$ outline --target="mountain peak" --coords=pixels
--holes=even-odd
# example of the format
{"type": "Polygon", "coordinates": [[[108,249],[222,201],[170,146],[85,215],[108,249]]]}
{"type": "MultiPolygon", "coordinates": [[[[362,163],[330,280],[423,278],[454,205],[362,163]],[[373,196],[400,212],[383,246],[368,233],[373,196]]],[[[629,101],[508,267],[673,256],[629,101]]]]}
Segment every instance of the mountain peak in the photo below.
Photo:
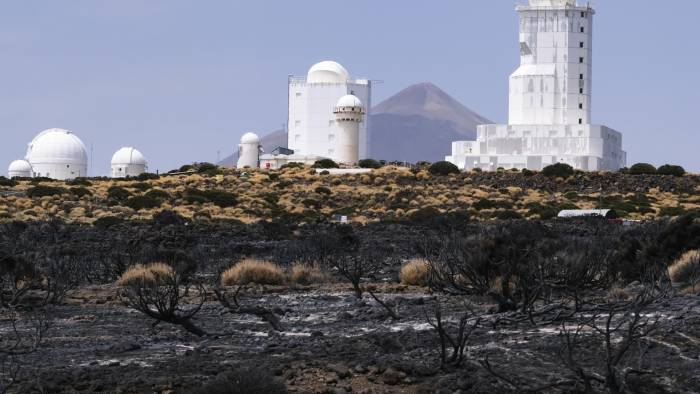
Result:
{"type": "Polygon", "coordinates": [[[453,122],[457,130],[464,133],[474,133],[475,125],[491,123],[490,121],[460,103],[440,88],[429,82],[423,82],[408,87],[400,92],[374,107],[372,111],[373,115],[384,114],[411,116],[420,116],[430,119],[436,119],[453,122]]]}

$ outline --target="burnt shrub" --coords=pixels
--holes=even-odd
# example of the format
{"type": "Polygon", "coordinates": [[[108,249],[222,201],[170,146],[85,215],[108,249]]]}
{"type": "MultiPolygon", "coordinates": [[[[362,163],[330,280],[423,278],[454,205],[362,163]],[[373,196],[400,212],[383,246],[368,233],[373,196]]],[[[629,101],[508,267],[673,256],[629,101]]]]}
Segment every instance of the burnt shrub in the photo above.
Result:
{"type": "Polygon", "coordinates": [[[68,192],[65,188],[59,187],[50,186],[42,185],[38,185],[28,189],[26,193],[28,197],[34,198],[36,197],[55,196],[59,196],[67,193],[68,192]]]}
{"type": "Polygon", "coordinates": [[[133,194],[126,189],[122,187],[117,186],[113,186],[108,189],[107,193],[108,197],[110,200],[119,201],[126,201],[133,194]]]}
{"type": "Polygon", "coordinates": [[[152,185],[148,183],[143,182],[139,182],[131,185],[131,187],[141,191],[144,192],[152,188],[152,185]]]}
{"type": "Polygon", "coordinates": [[[158,200],[144,195],[145,196],[135,196],[128,199],[124,204],[124,205],[137,211],[139,210],[156,208],[161,206],[162,202],[158,200]]]}
{"type": "Polygon", "coordinates": [[[285,385],[281,380],[275,377],[266,369],[255,369],[247,367],[223,373],[206,383],[197,390],[193,391],[194,394],[281,394],[288,393],[285,385]]]}
{"type": "Polygon", "coordinates": [[[666,164],[658,168],[657,173],[660,175],[668,175],[678,177],[683,177],[686,173],[685,169],[681,166],[673,165],[666,164]]]}
{"type": "Polygon", "coordinates": [[[458,167],[452,163],[445,161],[436,162],[429,166],[428,170],[431,174],[436,175],[443,175],[443,176],[451,174],[460,174],[460,171],[458,167]]]}
{"type": "Polygon", "coordinates": [[[363,159],[358,161],[358,166],[361,168],[377,169],[382,167],[382,165],[379,161],[372,159],[363,159]]]}
{"type": "Polygon", "coordinates": [[[334,161],[330,159],[322,159],[315,162],[312,167],[314,168],[327,169],[332,169],[339,168],[339,165],[334,161]]]}
{"type": "Polygon", "coordinates": [[[652,175],[657,173],[657,169],[652,165],[647,163],[638,163],[629,168],[629,174],[634,175],[652,175]]]}
{"type": "Polygon", "coordinates": [[[678,207],[664,207],[660,209],[660,211],[659,215],[663,217],[674,217],[681,216],[686,214],[686,210],[682,207],[680,206],[676,206],[678,207]]]}
{"type": "Polygon", "coordinates": [[[564,163],[557,163],[546,167],[542,169],[542,174],[548,177],[556,177],[567,178],[574,175],[575,171],[572,166],[564,163]]]}
{"type": "Polygon", "coordinates": [[[86,196],[92,196],[92,192],[86,188],[84,187],[74,187],[69,189],[70,193],[78,197],[79,198],[86,196]]]}

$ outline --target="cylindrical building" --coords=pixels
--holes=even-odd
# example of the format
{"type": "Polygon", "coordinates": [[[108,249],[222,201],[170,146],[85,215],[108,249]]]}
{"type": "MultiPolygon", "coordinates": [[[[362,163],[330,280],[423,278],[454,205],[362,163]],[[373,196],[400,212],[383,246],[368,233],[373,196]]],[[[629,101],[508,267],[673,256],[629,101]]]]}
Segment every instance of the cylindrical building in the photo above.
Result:
{"type": "Polygon", "coordinates": [[[26,160],[30,163],[34,176],[51,178],[59,180],[65,180],[88,176],[88,158],[85,146],[81,140],[74,134],[70,131],[62,129],[49,129],[42,132],[38,135],[29,143],[26,156],[26,160]]]}
{"type": "Polygon", "coordinates": [[[147,172],[147,160],[139,151],[131,147],[124,147],[117,151],[113,156],[111,162],[111,174],[112,178],[119,178],[134,177],[147,172]]]}
{"type": "Polygon", "coordinates": [[[340,98],[335,108],[334,113],[336,116],[336,121],[342,130],[339,136],[337,144],[337,157],[339,162],[347,164],[353,164],[357,163],[359,156],[359,143],[360,125],[364,120],[365,110],[360,99],[353,95],[347,95],[340,98]]]}
{"type": "Polygon", "coordinates": [[[239,155],[237,165],[238,168],[259,168],[260,139],[257,134],[249,132],[242,136],[238,152],[239,155]]]}
{"type": "Polygon", "coordinates": [[[14,160],[10,165],[8,171],[8,177],[11,178],[20,177],[25,178],[29,178],[33,176],[33,172],[31,164],[25,160],[14,160]]]}

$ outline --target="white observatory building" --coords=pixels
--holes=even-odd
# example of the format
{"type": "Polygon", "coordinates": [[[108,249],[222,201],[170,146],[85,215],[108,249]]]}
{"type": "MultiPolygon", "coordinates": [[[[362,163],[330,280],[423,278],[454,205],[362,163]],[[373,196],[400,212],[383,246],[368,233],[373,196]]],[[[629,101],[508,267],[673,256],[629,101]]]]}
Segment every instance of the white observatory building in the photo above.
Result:
{"type": "Polygon", "coordinates": [[[259,165],[259,161],[261,146],[261,141],[258,135],[252,132],[248,132],[242,136],[238,149],[238,155],[237,168],[243,168],[247,167],[252,168],[257,168],[259,165]]]}
{"type": "Polygon", "coordinates": [[[148,168],[147,160],[146,159],[141,152],[132,147],[123,147],[113,154],[111,161],[111,178],[120,178],[135,177],[147,172],[148,168]]]}
{"type": "Polygon", "coordinates": [[[28,161],[24,160],[14,160],[10,165],[8,171],[8,175],[9,179],[17,177],[25,178],[29,178],[33,176],[33,171],[31,165],[28,161]]]}
{"type": "Polygon", "coordinates": [[[290,76],[288,82],[289,100],[288,123],[288,147],[297,156],[316,156],[329,158],[335,161],[344,162],[349,157],[362,159],[368,156],[368,123],[364,114],[367,110],[362,111],[363,119],[355,125],[359,127],[356,147],[348,147],[346,137],[347,121],[338,119],[336,111],[341,98],[348,95],[353,95],[363,104],[365,109],[371,108],[371,98],[372,82],[367,79],[353,79],[343,66],[333,61],[325,61],[314,65],[308,72],[307,76],[290,76]],[[356,155],[347,155],[347,149],[357,150],[356,155]]]}
{"type": "Polygon", "coordinates": [[[360,128],[365,116],[365,110],[360,99],[353,95],[345,95],[338,100],[334,112],[336,116],[336,122],[342,131],[338,134],[337,149],[337,161],[341,163],[350,164],[358,163],[360,128]]]}
{"type": "Polygon", "coordinates": [[[66,180],[88,176],[88,158],[85,146],[77,136],[70,131],[62,129],[49,129],[40,133],[29,143],[25,159],[29,163],[33,177],[43,177],[61,180],[66,180]]]}
{"type": "Polygon", "coordinates": [[[445,158],[462,169],[480,168],[486,170],[505,168],[540,170],[544,167],[556,163],[565,163],[583,171],[617,170],[626,165],[626,152],[622,150],[622,134],[603,125],[591,124],[593,19],[595,12],[590,6],[580,6],[573,0],[529,0],[529,4],[516,6],[520,19],[520,66],[510,77],[509,110],[509,123],[477,126],[477,141],[457,141],[452,143],[452,155],[445,158]]]}

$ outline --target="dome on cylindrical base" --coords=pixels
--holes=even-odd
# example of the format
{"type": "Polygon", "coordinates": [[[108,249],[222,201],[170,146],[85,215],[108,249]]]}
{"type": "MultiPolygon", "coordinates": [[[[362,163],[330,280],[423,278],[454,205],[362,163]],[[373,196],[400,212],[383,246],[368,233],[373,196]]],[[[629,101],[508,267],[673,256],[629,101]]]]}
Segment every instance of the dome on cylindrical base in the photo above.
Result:
{"type": "Polygon", "coordinates": [[[124,147],[117,151],[113,156],[111,162],[111,177],[116,178],[135,177],[144,173],[147,172],[147,161],[143,154],[134,148],[130,147],[124,147]]]}
{"type": "Polygon", "coordinates": [[[62,129],[49,129],[42,132],[30,142],[27,151],[26,159],[30,164],[36,177],[45,177],[60,180],[64,180],[88,176],[88,162],[87,151],[82,141],[74,134],[70,131],[62,129]]]}
{"type": "Polygon", "coordinates": [[[33,172],[31,164],[25,160],[14,160],[10,165],[8,171],[8,177],[13,178],[17,177],[28,178],[33,176],[33,172]]]}

